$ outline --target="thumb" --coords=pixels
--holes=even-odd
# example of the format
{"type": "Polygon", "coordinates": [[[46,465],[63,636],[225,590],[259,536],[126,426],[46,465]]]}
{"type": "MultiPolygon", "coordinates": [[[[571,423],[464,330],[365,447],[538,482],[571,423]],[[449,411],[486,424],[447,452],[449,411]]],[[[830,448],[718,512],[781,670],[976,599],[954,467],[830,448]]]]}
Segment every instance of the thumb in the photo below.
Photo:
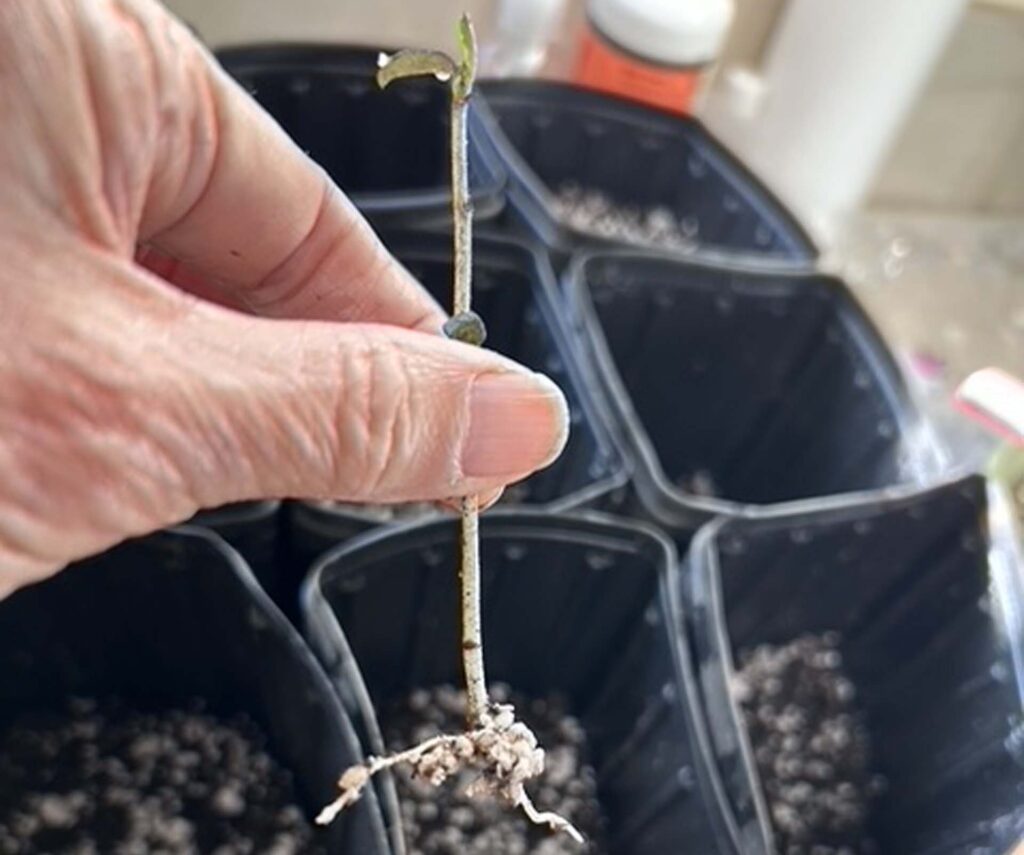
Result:
{"type": "Polygon", "coordinates": [[[0,332],[6,343],[0,355],[0,595],[129,537],[185,520],[201,508],[250,499],[275,497],[328,498],[357,502],[429,501],[470,494],[490,494],[554,460],[567,440],[567,410],[563,396],[550,380],[491,352],[399,327],[251,317],[182,293],[124,260],[101,253],[70,253],[56,247],[49,253],[6,253],[17,280],[52,286],[0,289],[0,332]],[[83,288],[76,275],[94,284],[83,288]]]}
{"type": "Polygon", "coordinates": [[[181,465],[189,468],[197,502],[205,507],[250,498],[277,497],[328,498],[356,502],[430,501],[471,494],[490,493],[550,463],[561,452],[567,437],[567,405],[554,382],[498,355],[429,334],[385,325],[285,321],[255,318],[211,307],[189,317],[183,336],[180,419],[196,421],[181,434],[201,439],[190,443],[181,465]]]}

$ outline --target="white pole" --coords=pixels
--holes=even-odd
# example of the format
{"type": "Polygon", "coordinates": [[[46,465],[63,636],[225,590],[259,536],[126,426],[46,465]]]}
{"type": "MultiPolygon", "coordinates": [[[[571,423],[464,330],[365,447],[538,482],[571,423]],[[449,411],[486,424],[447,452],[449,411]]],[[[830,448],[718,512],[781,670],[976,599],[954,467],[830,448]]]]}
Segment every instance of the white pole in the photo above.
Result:
{"type": "Polygon", "coordinates": [[[709,104],[708,124],[790,204],[820,239],[827,240],[836,217],[859,206],[903,121],[958,22],[969,0],[789,0],[767,53],[754,104],[748,106],[747,116],[729,114],[728,105],[709,104]]]}

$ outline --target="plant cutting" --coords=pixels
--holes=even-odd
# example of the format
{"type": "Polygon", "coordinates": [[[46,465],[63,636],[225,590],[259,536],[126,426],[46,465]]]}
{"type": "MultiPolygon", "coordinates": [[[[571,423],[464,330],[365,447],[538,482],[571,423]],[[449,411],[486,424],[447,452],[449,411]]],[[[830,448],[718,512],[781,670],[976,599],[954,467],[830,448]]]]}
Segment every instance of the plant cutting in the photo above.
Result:
{"type": "MultiPolygon", "coordinates": [[[[467,727],[463,733],[438,735],[410,748],[384,757],[370,757],[365,763],[348,768],[337,781],[341,794],[316,817],[319,824],[328,824],[348,806],[356,802],[373,774],[403,763],[409,765],[416,776],[438,787],[459,770],[470,769],[477,773],[467,792],[470,797],[497,799],[522,810],[533,823],[566,833],[582,843],[583,837],[569,821],[554,813],[537,810],[524,786],[543,772],[545,757],[532,731],[516,718],[513,705],[493,703],[488,695],[483,658],[480,598],[479,510],[477,498],[468,496],[460,501],[461,528],[460,597],[462,633],[461,645],[467,697],[467,727]]],[[[432,76],[449,85],[451,110],[450,148],[454,234],[453,314],[443,329],[448,337],[477,347],[483,343],[486,335],[483,321],[471,310],[472,210],[468,189],[467,116],[476,70],[476,41],[469,15],[463,15],[458,26],[459,61],[439,51],[406,50],[380,58],[377,82],[383,88],[398,80],[410,77],[432,76]]]]}

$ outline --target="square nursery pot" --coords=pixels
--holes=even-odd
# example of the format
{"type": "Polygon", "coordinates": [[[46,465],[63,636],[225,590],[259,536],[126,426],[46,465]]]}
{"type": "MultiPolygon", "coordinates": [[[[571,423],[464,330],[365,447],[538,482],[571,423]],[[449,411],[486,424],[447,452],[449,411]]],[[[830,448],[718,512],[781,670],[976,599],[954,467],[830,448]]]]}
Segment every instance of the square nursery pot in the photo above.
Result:
{"type": "MultiPolygon", "coordinates": [[[[402,80],[382,91],[375,81],[380,51],[376,49],[329,45],[268,44],[228,48],[217,52],[217,58],[226,69],[334,179],[366,216],[378,223],[394,224],[451,223],[448,87],[433,80],[402,80]]],[[[480,120],[475,107],[471,105],[469,119],[470,192],[477,218],[493,217],[504,205],[505,172],[489,146],[480,146],[480,120]]]]}
{"type": "MultiPolygon", "coordinates": [[[[480,236],[474,242],[474,308],[484,318],[488,333],[487,346],[551,377],[565,391],[570,407],[571,431],[566,450],[551,466],[505,491],[504,503],[558,510],[593,504],[607,506],[619,498],[628,477],[624,463],[597,413],[569,343],[571,335],[559,314],[553,273],[542,252],[512,240],[480,236]]],[[[404,518],[437,514],[431,506],[421,504],[396,509],[322,503],[294,503],[289,509],[289,551],[293,575],[289,607],[303,575],[315,557],[344,540],[371,527],[404,518]]],[[[388,247],[443,306],[450,306],[452,273],[450,236],[406,233],[383,235],[388,247]]]]}
{"type": "Polygon", "coordinates": [[[987,499],[984,480],[973,476],[919,494],[757,520],[719,520],[702,529],[692,543],[685,575],[687,617],[706,716],[737,827],[746,831],[744,855],[773,851],[748,737],[732,692],[737,652],[764,644],[780,645],[803,634],[839,631],[842,662],[856,689],[856,701],[865,717],[875,770],[888,784],[870,808],[868,830],[879,852],[906,855],[969,853],[1003,855],[1024,835],[1024,603],[1020,547],[1007,531],[1010,512],[998,493],[987,499]]]}
{"type": "Polygon", "coordinates": [[[282,525],[281,502],[276,500],[239,502],[199,512],[186,524],[211,530],[237,550],[265,589],[273,595],[280,585],[281,533],[282,525]]]}
{"type": "MultiPolygon", "coordinates": [[[[183,707],[198,698],[216,715],[248,714],[268,737],[270,751],[293,776],[297,797],[309,818],[334,795],[338,772],[362,757],[356,735],[325,674],[301,638],[269,600],[239,557],[214,535],[197,528],[185,528],[124,544],[101,556],[70,567],[53,578],[20,591],[0,603],[0,709],[5,720],[22,712],[57,707],[73,697],[115,697],[142,710],[183,707]]],[[[389,851],[377,802],[372,795],[318,838],[328,853],[384,855],[389,851]]]]}
{"type": "MultiPolygon", "coordinates": [[[[687,640],[675,629],[680,619],[674,549],[665,537],[646,527],[597,515],[549,515],[515,509],[490,512],[481,521],[483,627],[487,677],[533,698],[562,695],[587,733],[590,760],[597,771],[598,800],[606,820],[610,853],[662,855],[679,852],[714,853],[724,832],[722,791],[714,777],[704,725],[697,713],[687,640]]],[[[303,588],[303,604],[309,638],[338,683],[370,753],[384,750],[375,711],[413,689],[461,683],[457,571],[458,531],[455,521],[436,520],[371,532],[329,553],[319,562],[303,588]]],[[[393,801],[385,811],[398,816],[393,801]]]]}
{"type": "Polygon", "coordinates": [[[491,142],[508,170],[510,207],[524,226],[561,255],[586,247],[596,247],[633,242],[638,236],[627,233],[607,216],[574,205],[570,212],[559,196],[567,188],[598,193],[619,210],[657,217],[673,224],[670,232],[683,252],[768,255],[798,261],[812,261],[817,253],[809,237],[778,200],[695,119],[675,116],[620,99],[567,85],[536,81],[484,81],[479,88],[485,96],[481,109],[491,142]]]}
{"type": "Polygon", "coordinates": [[[679,533],[690,532],[713,515],[755,516],[773,505],[926,481],[942,470],[940,451],[909,399],[898,368],[877,331],[842,282],[832,277],[774,266],[714,265],[640,252],[597,252],[578,256],[567,276],[567,300],[588,369],[609,423],[632,458],[634,487],[643,513],[679,533]]]}

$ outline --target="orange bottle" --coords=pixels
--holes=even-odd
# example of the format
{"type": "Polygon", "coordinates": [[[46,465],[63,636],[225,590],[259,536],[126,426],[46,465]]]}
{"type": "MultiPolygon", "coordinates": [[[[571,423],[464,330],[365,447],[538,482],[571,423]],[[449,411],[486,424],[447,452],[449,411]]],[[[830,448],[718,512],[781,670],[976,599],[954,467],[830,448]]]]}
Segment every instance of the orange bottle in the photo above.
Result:
{"type": "Polygon", "coordinates": [[[672,112],[687,113],[691,111],[705,73],[717,58],[733,16],[733,0],[587,0],[587,19],[578,52],[573,77],[579,85],[638,101],[672,112]]]}

